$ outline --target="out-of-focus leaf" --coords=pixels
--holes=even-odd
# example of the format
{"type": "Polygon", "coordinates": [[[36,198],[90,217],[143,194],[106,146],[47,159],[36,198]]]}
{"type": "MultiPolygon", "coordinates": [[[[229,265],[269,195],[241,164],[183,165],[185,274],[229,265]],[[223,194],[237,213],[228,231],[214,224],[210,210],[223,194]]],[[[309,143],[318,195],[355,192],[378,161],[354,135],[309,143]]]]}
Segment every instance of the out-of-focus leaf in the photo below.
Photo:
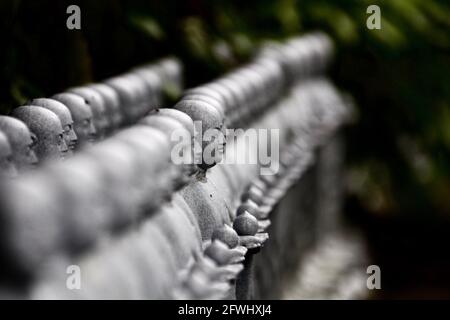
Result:
{"type": "Polygon", "coordinates": [[[143,32],[151,38],[158,40],[162,40],[165,36],[165,34],[163,30],[157,21],[153,18],[149,16],[145,16],[133,15],[130,18],[131,24],[133,25],[143,32]]]}

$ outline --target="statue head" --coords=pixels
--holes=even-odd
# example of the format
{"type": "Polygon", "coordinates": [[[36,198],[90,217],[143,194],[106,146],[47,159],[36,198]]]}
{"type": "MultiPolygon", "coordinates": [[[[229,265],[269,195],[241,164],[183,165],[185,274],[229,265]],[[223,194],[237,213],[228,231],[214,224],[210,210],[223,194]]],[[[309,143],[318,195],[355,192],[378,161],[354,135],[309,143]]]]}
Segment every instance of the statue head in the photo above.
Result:
{"type": "Polygon", "coordinates": [[[175,189],[177,190],[186,184],[189,180],[189,176],[192,172],[193,155],[192,136],[182,123],[170,117],[157,114],[155,115],[151,115],[144,118],[139,122],[142,124],[147,125],[164,133],[169,141],[171,149],[170,154],[173,163],[174,175],[173,180],[175,189]]]}
{"type": "Polygon", "coordinates": [[[12,149],[12,155],[14,163],[18,171],[21,172],[35,167],[38,163],[38,159],[36,156],[35,151],[37,140],[36,136],[31,132],[24,122],[12,117],[6,116],[0,116],[0,130],[7,136],[12,149]]]}
{"type": "Polygon", "coordinates": [[[140,103],[142,103],[139,90],[139,86],[135,85],[137,84],[134,78],[123,76],[118,76],[113,78],[106,80],[105,84],[109,86],[116,91],[120,99],[120,106],[123,118],[123,122],[128,125],[133,123],[139,118],[140,110],[140,103]]]}
{"type": "Polygon", "coordinates": [[[97,139],[103,139],[109,129],[110,124],[108,117],[106,113],[105,102],[101,94],[95,90],[91,88],[87,87],[75,87],[67,91],[73,93],[82,97],[90,107],[93,115],[94,126],[95,126],[97,133],[97,139]]]}
{"type": "Polygon", "coordinates": [[[202,159],[199,167],[205,170],[213,166],[222,160],[224,149],[226,143],[224,123],[224,119],[217,110],[206,102],[189,100],[187,101],[182,100],[176,104],[174,108],[188,114],[195,123],[200,121],[202,134],[196,138],[202,140],[198,142],[202,147],[202,159]]]}
{"type": "Polygon", "coordinates": [[[92,110],[85,100],[81,96],[71,93],[62,93],[55,95],[51,98],[62,103],[70,110],[72,117],[74,121],[74,129],[78,139],[77,149],[83,145],[90,144],[95,141],[96,133],[96,129],[94,125],[93,116],[92,110]]]}
{"type": "Polygon", "coordinates": [[[137,174],[133,179],[137,189],[140,194],[138,202],[144,205],[147,212],[157,208],[160,204],[169,199],[173,191],[173,186],[172,165],[170,161],[170,150],[169,139],[164,133],[157,129],[144,125],[137,124],[116,134],[113,138],[116,141],[124,144],[131,148],[131,154],[136,162],[137,174]]]}
{"type": "Polygon", "coordinates": [[[163,91],[161,78],[158,76],[157,72],[148,67],[141,67],[133,70],[133,73],[140,77],[145,85],[146,91],[146,97],[144,113],[145,114],[150,111],[161,106],[162,100],[162,91],[163,91]]]}
{"type": "Polygon", "coordinates": [[[13,161],[13,152],[7,137],[4,133],[0,131],[0,177],[13,177],[17,175],[17,171],[13,161]]]}
{"type": "Polygon", "coordinates": [[[22,106],[15,109],[11,112],[11,116],[12,116],[24,122],[37,138],[36,149],[36,154],[41,161],[52,159],[62,159],[66,156],[68,149],[64,139],[64,131],[60,121],[56,114],[49,110],[38,106],[22,106]]]}
{"type": "MultiPolygon", "coordinates": [[[[191,136],[191,144],[192,160],[196,159],[196,157],[200,157],[200,154],[197,155],[196,152],[198,148],[195,148],[195,129],[193,121],[187,114],[179,110],[168,108],[159,108],[161,109],[156,109],[152,111],[149,115],[159,115],[168,117],[173,119],[181,123],[190,134],[191,136]]],[[[186,164],[187,175],[193,175],[197,170],[194,160],[191,164],[186,164]]]]}
{"type": "Polygon", "coordinates": [[[109,127],[107,133],[110,133],[115,130],[119,128],[122,124],[123,118],[120,107],[120,98],[118,94],[115,90],[108,86],[102,83],[96,83],[88,86],[97,91],[102,97],[105,103],[106,114],[109,118],[109,127]]]}
{"type": "Polygon", "coordinates": [[[69,154],[71,154],[75,148],[77,143],[78,139],[73,127],[73,120],[69,109],[65,105],[58,101],[53,99],[41,98],[37,98],[39,99],[34,99],[29,102],[28,105],[34,105],[42,107],[47,109],[55,113],[58,117],[61,122],[64,131],[64,135],[65,141],[69,149],[69,154]]]}
{"type": "MultiPolygon", "coordinates": [[[[222,90],[217,90],[217,88],[213,89],[207,85],[201,86],[186,90],[183,94],[182,100],[188,97],[202,96],[208,98],[208,101],[214,100],[219,103],[222,107],[224,112],[230,107],[229,103],[229,99],[227,97],[227,93],[222,90]]],[[[188,100],[195,100],[195,98],[193,99],[188,98],[188,100]]]]}

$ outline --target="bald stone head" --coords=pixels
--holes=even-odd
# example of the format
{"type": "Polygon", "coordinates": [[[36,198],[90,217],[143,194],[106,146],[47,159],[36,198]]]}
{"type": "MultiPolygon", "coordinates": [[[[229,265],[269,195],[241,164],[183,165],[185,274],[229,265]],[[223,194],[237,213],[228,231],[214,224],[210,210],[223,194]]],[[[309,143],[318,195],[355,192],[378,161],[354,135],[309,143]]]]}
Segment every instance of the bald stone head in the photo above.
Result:
{"type": "Polygon", "coordinates": [[[120,105],[120,98],[118,94],[115,90],[108,86],[102,83],[90,84],[89,87],[97,91],[102,96],[105,103],[106,114],[109,118],[109,124],[108,133],[110,133],[117,129],[121,126],[123,119],[121,112],[120,105]]]}
{"type": "Polygon", "coordinates": [[[189,181],[188,176],[192,174],[193,152],[191,134],[180,121],[165,115],[156,114],[143,118],[139,123],[144,124],[159,130],[165,134],[171,146],[171,160],[176,166],[173,167],[175,176],[173,180],[175,189],[177,190],[183,186],[189,181]]]}
{"type": "Polygon", "coordinates": [[[6,116],[0,116],[0,130],[7,136],[12,149],[12,157],[18,171],[22,172],[35,167],[38,163],[38,159],[35,153],[35,149],[37,140],[36,136],[31,132],[24,122],[12,117],[6,116]]]}
{"type": "Polygon", "coordinates": [[[7,137],[4,133],[0,131],[0,177],[13,177],[17,175],[17,171],[13,161],[12,153],[12,149],[9,142],[7,137]]]}
{"type": "Polygon", "coordinates": [[[186,100],[182,100],[174,106],[174,108],[183,112],[190,116],[194,122],[199,122],[201,126],[202,135],[196,138],[202,140],[198,143],[202,146],[202,159],[199,167],[205,170],[212,167],[221,161],[226,142],[225,135],[224,118],[217,109],[205,102],[201,101],[186,100]]]}
{"type": "Polygon", "coordinates": [[[97,139],[103,139],[108,131],[110,125],[109,120],[107,117],[105,105],[105,101],[100,93],[93,89],[88,87],[77,87],[67,90],[70,92],[78,95],[82,97],[87,103],[90,107],[93,115],[94,125],[97,131],[97,139]]]}
{"type": "Polygon", "coordinates": [[[11,112],[11,116],[12,116],[24,122],[35,135],[37,139],[36,150],[36,154],[41,161],[53,159],[62,159],[66,156],[68,149],[64,139],[64,132],[60,121],[56,114],[49,110],[38,106],[22,106],[15,109],[11,112]]]}
{"type": "Polygon", "coordinates": [[[33,105],[40,106],[49,110],[53,112],[57,115],[61,122],[64,132],[64,138],[67,145],[69,149],[68,154],[72,154],[76,146],[78,139],[73,127],[73,120],[69,109],[65,105],[58,101],[53,99],[41,98],[37,98],[39,99],[34,99],[29,102],[28,105],[33,105]]]}
{"type": "Polygon", "coordinates": [[[51,98],[63,103],[70,111],[74,122],[74,129],[77,136],[78,140],[77,148],[87,144],[90,144],[94,142],[96,137],[96,129],[94,125],[93,114],[91,108],[85,100],[81,96],[71,93],[62,93],[55,95],[51,98]]]}

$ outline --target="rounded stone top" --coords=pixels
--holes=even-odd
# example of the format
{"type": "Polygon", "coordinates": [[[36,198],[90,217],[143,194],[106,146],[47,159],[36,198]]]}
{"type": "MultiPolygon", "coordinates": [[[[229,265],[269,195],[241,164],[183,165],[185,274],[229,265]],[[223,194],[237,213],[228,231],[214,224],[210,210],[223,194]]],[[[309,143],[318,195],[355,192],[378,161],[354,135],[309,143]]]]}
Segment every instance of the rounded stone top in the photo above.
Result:
{"type": "Polygon", "coordinates": [[[64,104],[70,111],[74,121],[81,120],[86,118],[92,118],[92,112],[91,108],[88,104],[85,99],[80,96],[73,93],[60,93],[51,97],[51,98],[60,102],[64,104]]]}
{"type": "Polygon", "coordinates": [[[239,243],[239,237],[237,233],[233,228],[226,224],[225,224],[219,228],[215,229],[212,234],[212,239],[213,241],[217,239],[226,244],[230,248],[235,248],[239,243]]]}
{"type": "Polygon", "coordinates": [[[92,88],[88,87],[76,87],[68,90],[70,92],[80,96],[85,100],[90,107],[93,115],[95,126],[97,130],[97,134],[102,138],[109,129],[110,124],[106,112],[105,102],[102,96],[99,92],[92,88]]]}
{"type": "Polygon", "coordinates": [[[225,109],[222,103],[214,98],[210,96],[201,94],[196,94],[192,93],[190,94],[185,94],[182,99],[182,101],[200,101],[205,102],[212,106],[213,107],[220,113],[221,117],[225,118],[225,109]]]}
{"type": "Polygon", "coordinates": [[[153,174],[159,170],[165,169],[168,164],[170,150],[168,145],[169,143],[167,136],[158,129],[143,125],[136,125],[121,131],[114,136],[114,140],[118,140],[123,141],[133,146],[136,151],[137,157],[141,164],[143,174],[153,174]]]}
{"type": "Polygon", "coordinates": [[[55,113],[59,118],[63,126],[73,124],[73,120],[69,109],[62,103],[54,99],[44,98],[38,98],[32,100],[27,103],[27,105],[34,105],[42,107],[47,109],[55,113]]]}
{"type": "Polygon", "coordinates": [[[100,93],[105,103],[106,114],[109,118],[110,124],[110,129],[116,129],[120,127],[122,123],[122,116],[120,108],[120,98],[118,94],[114,89],[107,85],[102,83],[89,84],[89,87],[100,93]]]}
{"type": "Polygon", "coordinates": [[[219,103],[226,104],[226,100],[223,95],[223,93],[212,89],[206,85],[202,85],[204,86],[195,87],[184,91],[183,96],[198,95],[208,96],[209,97],[219,102],[219,103]]]}
{"type": "Polygon", "coordinates": [[[212,106],[205,102],[201,101],[186,100],[182,100],[176,104],[173,108],[183,112],[190,116],[193,121],[201,121],[202,129],[204,131],[211,129],[217,129],[222,130],[224,123],[224,119],[219,112],[212,106]]]}
{"type": "Polygon", "coordinates": [[[185,113],[179,110],[174,109],[170,108],[158,108],[152,111],[151,110],[150,116],[156,115],[160,115],[169,117],[178,121],[185,127],[187,131],[191,133],[193,136],[194,132],[194,124],[192,119],[185,113]]]}
{"type": "Polygon", "coordinates": [[[252,215],[246,211],[245,212],[238,216],[237,216],[235,220],[234,219],[233,227],[239,235],[246,236],[252,236],[256,234],[258,230],[258,220],[252,215]]]}
{"type": "Polygon", "coordinates": [[[14,162],[19,170],[23,170],[32,168],[37,164],[38,160],[33,150],[33,148],[37,138],[30,131],[26,124],[22,120],[7,116],[0,116],[0,130],[7,136],[13,151],[13,156],[14,162]]]}
{"type": "Polygon", "coordinates": [[[168,116],[167,116],[157,114],[148,116],[140,120],[139,123],[155,128],[166,134],[172,146],[179,141],[172,140],[172,134],[176,131],[184,137],[186,137],[186,143],[190,143],[191,141],[190,133],[186,129],[184,125],[180,122],[168,116]]]}
{"type": "Polygon", "coordinates": [[[229,250],[230,250],[226,244],[221,241],[217,239],[214,239],[209,246],[205,249],[204,254],[214,260],[218,265],[222,266],[228,264],[230,257],[229,250]]]}
{"type": "Polygon", "coordinates": [[[135,119],[136,109],[139,109],[139,94],[137,94],[140,88],[136,88],[136,83],[130,77],[119,76],[105,80],[105,83],[116,91],[120,99],[120,107],[125,124],[131,124],[135,119]]]}
{"type": "Polygon", "coordinates": [[[133,74],[135,74],[142,79],[144,84],[146,88],[146,92],[152,108],[159,106],[162,102],[162,89],[163,85],[161,79],[156,71],[150,68],[141,67],[132,70],[133,74]]]}
{"type": "Polygon", "coordinates": [[[38,106],[22,106],[15,109],[11,112],[12,116],[21,120],[29,127],[30,131],[36,135],[37,139],[37,149],[36,147],[37,154],[40,159],[63,158],[68,151],[68,148],[64,140],[63,131],[64,133],[61,122],[56,114],[49,110],[38,106]]]}
{"type": "Polygon", "coordinates": [[[236,216],[239,216],[247,212],[248,213],[257,218],[259,217],[260,213],[260,212],[259,208],[257,204],[251,201],[246,201],[239,206],[237,210],[236,216]]]}
{"type": "MultiPolygon", "coordinates": [[[[234,95],[230,90],[230,89],[221,84],[217,82],[208,83],[208,84],[201,87],[204,88],[213,92],[219,95],[223,99],[224,103],[225,113],[229,112],[229,111],[235,107],[236,103],[236,99],[234,95]]],[[[206,95],[206,91],[202,91],[205,92],[206,95]]]]}
{"type": "Polygon", "coordinates": [[[233,80],[228,77],[224,77],[220,79],[215,82],[226,87],[232,94],[235,100],[235,102],[231,110],[237,110],[241,110],[239,109],[245,106],[245,89],[240,86],[237,82],[233,80]]]}

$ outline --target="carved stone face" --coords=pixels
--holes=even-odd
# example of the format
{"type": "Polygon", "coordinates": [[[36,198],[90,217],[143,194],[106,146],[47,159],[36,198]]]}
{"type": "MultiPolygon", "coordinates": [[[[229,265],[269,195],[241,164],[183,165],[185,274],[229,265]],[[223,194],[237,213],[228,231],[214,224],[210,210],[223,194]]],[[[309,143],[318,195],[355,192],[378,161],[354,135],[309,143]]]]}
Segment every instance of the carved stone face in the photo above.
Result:
{"type": "Polygon", "coordinates": [[[110,124],[106,113],[105,102],[102,96],[95,90],[88,87],[78,87],[67,90],[70,92],[78,95],[82,97],[90,107],[93,115],[94,125],[97,131],[97,139],[103,139],[109,129],[110,124]]]}
{"type": "Polygon", "coordinates": [[[15,165],[19,172],[25,171],[35,167],[38,162],[38,158],[36,157],[35,150],[37,139],[33,132],[32,134],[26,124],[19,120],[8,116],[0,116],[0,130],[7,136],[11,146],[13,159],[15,165]]]}
{"type": "Polygon", "coordinates": [[[110,87],[104,84],[99,83],[89,85],[89,87],[95,90],[101,94],[105,103],[106,114],[109,118],[109,129],[107,133],[109,133],[117,129],[122,125],[123,117],[121,113],[120,106],[120,98],[116,91],[110,87]]]}
{"type": "Polygon", "coordinates": [[[0,131],[0,177],[13,177],[17,175],[17,171],[13,161],[12,153],[12,149],[7,138],[7,136],[0,131]]]}
{"type": "Polygon", "coordinates": [[[205,170],[213,166],[217,163],[221,161],[223,155],[224,147],[226,143],[225,136],[224,119],[216,109],[205,102],[199,101],[194,101],[190,100],[186,101],[183,100],[176,104],[174,108],[188,114],[194,122],[200,121],[201,123],[202,136],[197,138],[201,138],[202,152],[202,160],[199,167],[205,170]]]}
{"type": "Polygon", "coordinates": [[[38,158],[42,161],[52,159],[62,159],[66,156],[68,149],[67,145],[64,139],[64,132],[60,121],[56,114],[49,110],[38,106],[22,106],[11,111],[12,116],[24,122],[35,135],[37,139],[36,150],[38,158]]]}
{"type": "Polygon", "coordinates": [[[85,100],[81,97],[75,94],[71,93],[62,93],[53,96],[52,98],[62,103],[70,110],[72,117],[74,121],[74,129],[78,138],[77,149],[82,146],[91,143],[95,141],[97,131],[94,125],[93,118],[93,114],[90,107],[85,100]]]}
{"type": "Polygon", "coordinates": [[[53,99],[41,98],[38,99],[34,99],[27,104],[32,105],[40,106],[49,110],[53,112],[57,115],[61,122],[64,132],[64,138],[69,150],[68,154],[72,154],[76,146],[78,139],[73,127],[74,125],[72,117],[69,109],[65,105],[60,102],[53,99]]]}

